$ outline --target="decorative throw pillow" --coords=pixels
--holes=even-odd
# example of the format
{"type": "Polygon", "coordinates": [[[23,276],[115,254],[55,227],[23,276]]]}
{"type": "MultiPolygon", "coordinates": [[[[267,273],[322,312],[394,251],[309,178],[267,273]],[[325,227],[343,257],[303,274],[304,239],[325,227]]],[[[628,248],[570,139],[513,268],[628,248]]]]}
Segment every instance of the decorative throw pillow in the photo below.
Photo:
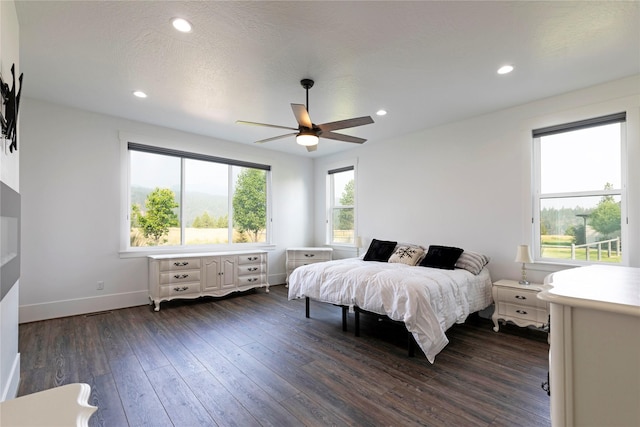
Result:
{"type": "Polygon", "coordinates": [[[420,263],[421,266],[452,270],[454,269],[456,262],[463,252],[463,249],[454,247],[430,245],[426,255],[420,263]]]}
{"type": "Polygon", "coordinates": [[[464,269],[470,272],[475,275],[479,274],[485,265],[489,263],[490,259],[488,256],[484,255],[474,252],[464,251],[460,256],[456,262],[454,267],[464,269]]]}
{"type": "Polygon", "coordinates": [[[401,263],[406,264],[414,267],[424,254],[424,250],[417,246],[410,246],[398,245],[398,246],[390,257],[388,261],[390,263],[401,263]]]}
{"type": "Polygon", "coordinates": [[[389,258],[394,251],[397,244],[397,242],[391,241],[385,241],[373,239],[363,259],[365,261],[372,261],[387,262],[389,258]]]}

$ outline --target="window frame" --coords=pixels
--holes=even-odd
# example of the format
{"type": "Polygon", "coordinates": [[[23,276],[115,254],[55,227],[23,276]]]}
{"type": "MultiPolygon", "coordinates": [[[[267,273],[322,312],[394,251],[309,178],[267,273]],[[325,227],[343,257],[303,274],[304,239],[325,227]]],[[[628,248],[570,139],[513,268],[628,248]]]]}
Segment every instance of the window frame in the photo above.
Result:
{"type": "Polygon", "coordinates": [[[576,266],[582,266],[596,264],[600,265],[625,266],[629,263],[629,246],[625,245],[627,249],[622,251],[620,263],[605,262],[592,259],[588,260],[575,260],[563,258],[541,257],[541,200],[556,198],[589,197],[619,196],[621,201],[620,211],[621,215],[621,224],[620,237],[622,242],[628,242],[628,220],[627,207],[628,203],[627,186],[627,164],[628,160],[627,145],[627,112],[622,112],[549,126],[532,130],[532,210],[532,254],[535,263],[562,264],[576,266]],[[605,189],[581,191],[569,191],[541,194],[542,179],[541,137],[599,126],[610,125],[608,124],[620,123],[620,188],[609,190],[605,189]]]}
{"type": "Polygon", "coordinates": [[[327,206],[326,213],[326,231],[325,244],[329,246],[338,247],[357,247],[358,234],[357,187],[357,162],[349,162],[341,166],[332,167],[326,171],[326,202],[327,206]],[[333,214],[335,209],[347,209],[352,207],[354,220],[353,237],[353,242],[349,243],[337,242],[333,240],[333,214]],[[353,200],[353,205],[336,205],[335,200],[335,187],[333,178],[335,174],[348,171],[353,171],[354,189],[353,200]]]}
{"type": "MultiPolygon", "coordinates": [[[[188,151],[178,150],[168,147],[176,144],[163,141],[151,141],[147,138],[125,134],[120,132],[121,151],[120,156],[121,164],[121,222],[120,253],[121,257],[134,256],[145,256],[149,254],[215,252],[230,250],[238,250],[256,247],[263,248],[272,246],[272,195],[271,176],[272,166],[270,165],[216,156],[195,151],[188,151]],[[181,197],[185,196],[185,176],[184,163],[188,159],[212,162],[228,166],[229,179],[228,184],[228,207],[229,223],[233,222],[232,201],[236,183],[232,180],[232,167],[236,166],[264,170],[266,174],[266,201],[267,205],[266,242],[257,242],[235,243],[231,241],[227,243],[194,245],[187,244],[137,247],[130,245],[131,197],[131,171],[130,154],[131,150],[155,154],[173,156],[180,159],[181,167],[180,179],[181,197]]],[[[182,220],[184,205],[180,200],[179,214],[181,231],[181,241],[184,242],[184,236],[185,225],[182,220]]]]}

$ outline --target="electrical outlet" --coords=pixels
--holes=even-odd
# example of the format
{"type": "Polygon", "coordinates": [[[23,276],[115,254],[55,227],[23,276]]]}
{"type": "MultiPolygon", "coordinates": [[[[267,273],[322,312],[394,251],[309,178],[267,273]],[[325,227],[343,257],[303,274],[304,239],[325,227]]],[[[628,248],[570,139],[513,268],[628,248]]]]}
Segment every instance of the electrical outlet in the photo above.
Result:
{"type": "Polygon", "coordinates": [[[103,290],[104,288],[104,281],[98,281],[97,284],[97,290],[103,290]]]}

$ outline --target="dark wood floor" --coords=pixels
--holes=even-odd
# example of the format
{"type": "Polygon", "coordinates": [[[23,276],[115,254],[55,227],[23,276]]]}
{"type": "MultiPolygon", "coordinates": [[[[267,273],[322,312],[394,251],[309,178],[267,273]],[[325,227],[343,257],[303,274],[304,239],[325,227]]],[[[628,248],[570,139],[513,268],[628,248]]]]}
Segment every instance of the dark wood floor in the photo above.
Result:
{"type": "Polygon", "coordinates": [[[163,303],[160,313],[144,306],[20,325],[21,381],[20,396],[73,382],[87,382],[92,388],[90,403],[99,408],[89,421],[92,426],[314,426],[326,425],[383,426],[549,426],[549,398],[540,386],[548,370],[548,345],[542,333],[508,325],[495,334],[489,321],[476,316],[448,331],[450,342],[431,365],[419,350],[414,358],[407,357],[404,327],[362,314],[360,338],[353,336],[353,315],[349,316],[350,332],[341,331],[341,309],[331,305],[311,302],[311,319],[304,318],[304,300],[287,301],[285,286],[274,286],[268,294],[262,289],[231,298],[163,303]]]}

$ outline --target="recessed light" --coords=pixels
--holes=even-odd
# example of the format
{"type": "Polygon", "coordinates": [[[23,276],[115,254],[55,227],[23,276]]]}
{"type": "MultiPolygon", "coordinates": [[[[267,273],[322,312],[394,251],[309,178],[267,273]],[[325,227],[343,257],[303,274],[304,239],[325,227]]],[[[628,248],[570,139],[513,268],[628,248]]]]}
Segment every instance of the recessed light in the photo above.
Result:
{"type": "Polygon", "coordinates": [[[172,20],[172,24],[175,29],[181,32],[187,33],[191,31],[192,29],[192,25],[186,20],[182,18],[176,18],[172,20]]]}
{"type": "Polygon", "coordinates": [[[505,65],[501,67],[497,70],[498,75],[499,74],[507,74],[513,71],[514,67],[511,65],[505,65]]]}
{"type": "Polygon", "coordinates": [[[387,111],[383,109],[381,109],[376,112],[376,115],[381,116],[383,116],[387,114],[387,111]]]}
{"type": "Polygon", "coordinates": [[[147,96],[147,94],[146,93],[142,91],[136,90],[137,91],[133,91],[133,95],[139,98],[146,98],[147,96]]]}

